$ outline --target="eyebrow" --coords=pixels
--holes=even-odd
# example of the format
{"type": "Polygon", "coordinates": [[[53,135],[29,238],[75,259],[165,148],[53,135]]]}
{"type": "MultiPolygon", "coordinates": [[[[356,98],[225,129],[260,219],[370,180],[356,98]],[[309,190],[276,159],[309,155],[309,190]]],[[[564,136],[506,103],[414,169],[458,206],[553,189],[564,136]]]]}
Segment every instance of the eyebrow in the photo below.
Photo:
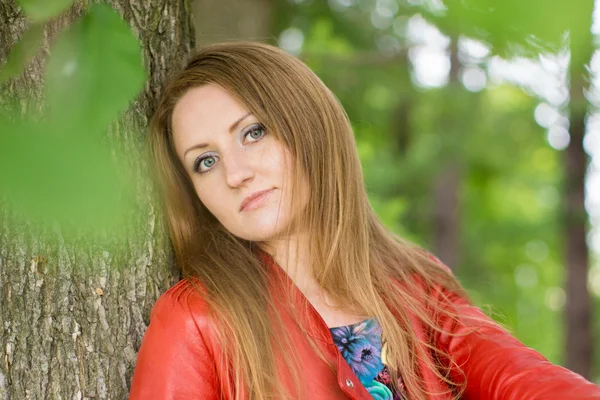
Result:
{"type": "MultiPolygon", "coordinates": [[[[230,133],[244,120],[252,114],[250,111],[235,121],[233,123],[228,129],[230,133]]],[[[185,151],[183,156],[185,157],[188,152],[195,149],[199,149],[207,147],[209,145],[206,143],[200,143],[190,147],[185,151]]]]}

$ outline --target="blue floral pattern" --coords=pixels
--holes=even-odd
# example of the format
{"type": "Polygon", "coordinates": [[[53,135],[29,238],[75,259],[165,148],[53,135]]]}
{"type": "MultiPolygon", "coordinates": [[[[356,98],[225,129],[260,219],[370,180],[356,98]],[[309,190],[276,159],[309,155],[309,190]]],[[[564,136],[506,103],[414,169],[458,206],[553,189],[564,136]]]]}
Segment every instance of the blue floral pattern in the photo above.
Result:
{"type": "Polygon", "coordinates": [[[400,393],[395,392],[392,386],[387,368],[382,362],[381,355],[382,347],[381,328],[375,319],[369,319],[350,325],[330,328],[331,335],[340,352],[362,383],[375,400],[407,400],[402,379],[398,383],[400,393]]]}

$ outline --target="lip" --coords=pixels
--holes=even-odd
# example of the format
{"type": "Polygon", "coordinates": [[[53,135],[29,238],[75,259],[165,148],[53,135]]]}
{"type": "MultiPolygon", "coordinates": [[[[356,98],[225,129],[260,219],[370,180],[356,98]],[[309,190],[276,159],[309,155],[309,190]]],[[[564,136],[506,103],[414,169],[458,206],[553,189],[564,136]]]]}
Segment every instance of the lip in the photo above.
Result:
{"type": "Polygon", "coordinates": [[[240,206],[240,211],[248,211],[257,208],[264,203],[268,197],[270,193],[275,189],[273,188],[269,189],[255,192],[245,198],[242,202],[240,206]]]}

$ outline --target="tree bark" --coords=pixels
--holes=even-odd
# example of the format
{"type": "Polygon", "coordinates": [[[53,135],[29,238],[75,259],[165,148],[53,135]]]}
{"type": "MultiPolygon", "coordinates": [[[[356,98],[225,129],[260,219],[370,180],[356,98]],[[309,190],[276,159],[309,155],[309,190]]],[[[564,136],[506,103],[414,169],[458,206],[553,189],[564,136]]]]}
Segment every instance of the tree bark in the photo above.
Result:
{"type": "MultiPolygon", "coordinates": [[[[159,295],[179,278],[173,264],[168,238],[160,211],[149,205],[142,227],[131,227],[144,233],[130,237],[125,251],[112,253],[95,245],[82,246],[66,241],[59,229],[47,230],[42,234],[31,234],[30,221],[18,226],[8,223],[10,211],[0,208],[0,346],[2,353],[0,373],[0,399],[124,399],[128,397],[131,376],[136,360],[136,353],[147,325],[150,309],[159,295]]],[[[194,34],[188,0],[107,0],[109,4],[119,11],[140,38],[149,79],[144,90],[110,134],[129,151],[132,159],[143,160],[140,132],[144,131],[155,104],[161,82],[170,71],[184,62],[194,45],[194,34]]],[[[27,67],[22,76],[0,86],[0,108],[16,99],[23,109],[41,108],[43,67],[50,44],[57,33],[79,16],[88,2],[78,2],[75,6],[47,26],[42,51],[27,67]]],[[[5,60],[9,50],[29,25],[14,0],[0,2],[0,63],[5,60]]],[[[136,191],[145,203],[154,204],[149,184],[140,183],[136,191]]],[[[145,169],[144,161],[138,161],[135,168],[145,169]]]]}
{"type": "Polygon", "coordinates": [[[277,36],[273,36],[271,18],[274,11],[270,0],[193,0],[192,7],[196,29],[196,41],[198,45],[235,40],[248,40],[272,43],[276,42],[277,36]]]}

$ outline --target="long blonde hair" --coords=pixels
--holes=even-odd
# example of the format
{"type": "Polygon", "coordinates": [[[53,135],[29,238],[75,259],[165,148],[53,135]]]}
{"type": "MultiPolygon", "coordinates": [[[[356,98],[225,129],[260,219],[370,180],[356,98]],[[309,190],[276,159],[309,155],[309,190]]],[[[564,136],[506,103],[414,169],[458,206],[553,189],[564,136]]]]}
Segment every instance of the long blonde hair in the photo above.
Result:
{"type": "MultiPolygon", "coordinates": [[[[336,304],[343,304],[345,309],[375,317],[385,333],[388,366],[395,385],[400,370],[411,399],[424,399],[428,397],[420,370],[421,363],[448,386],[448,392],[458,395],[464,383],[451,380],[448,365],[442,366],[439,360],[448,358],[432,343],[425,343],[417,337],[411,318],[416,317],[427,330],[429,336],[440,330],[433,314],[453,313],[428,301],[428,293],[436,286],[465,295],[451,274],[419,248],[404,241],[385,228],[370,207],[352,130],[348,118],[338,100],[314,73],[298,59],[273,46],[250,42],[231,42],[204,47],[165,86],[151,124],[150,146],[176,257],[184,275],[200,282],[203,294],[213,311],[228,365],[234,366],[232,376],[237,387],[231,397],[238,399],[244,391],[254,399],[299,398],[285,391],[277,376],[274,347],[270,338],[274,330],[268,291],[268,275],[258,257],[256,244],[235,237],[225,229],[198,199],[190,179],[174,151],[171,119],[175,105],[189,89],[211,83],[219,85],[229,92],[255,116],[293,155],[296,167],[294,181],[307,180],[311,193],[302,218],[311,239],[310,264],[314,277],[336,304]],[[424,290],[410,290],[411,285],[398,285],[393,282],[413,282],[416,276],[424,290]]],[[[286,359],[286,365],[291,369],[294,361],[286,359]]]]}

